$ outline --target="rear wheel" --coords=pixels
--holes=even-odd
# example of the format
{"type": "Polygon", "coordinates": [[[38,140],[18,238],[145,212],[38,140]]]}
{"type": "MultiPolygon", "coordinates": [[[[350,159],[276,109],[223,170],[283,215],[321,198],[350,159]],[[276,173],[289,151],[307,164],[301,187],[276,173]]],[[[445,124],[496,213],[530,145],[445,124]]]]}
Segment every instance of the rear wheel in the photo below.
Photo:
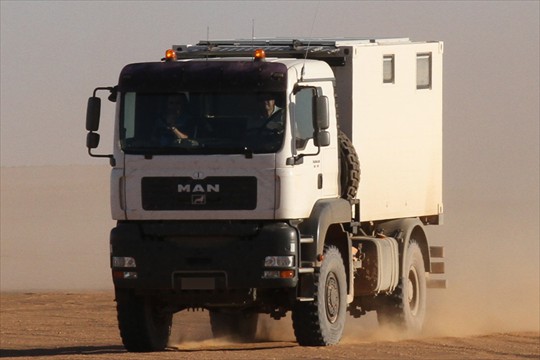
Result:
{"type": "Polygon", "coordinates": [[[343,332],[347,305],[346,298],[346,276],[342,258],[338,248],[331,246],[326,249],[320,271],[316,275],[314,300],[306,302],[297,302],[293,310],[292,317],[294,330],[296,338],[299,344],[303,346],[324,346],[337,344],[340,340],[343,332]]]}
{"type": "Polygon", "coordinates": [[[123,343],[126,349],[131,352],[147,352],[164,350],[168,343],[170,333],[172,324],[172,313],[165,310],[164,306],[156,299],[148,297],[140,297],[127,290],[116,290],[117,315],[120,332],[123,343]]]}
{"type": "Polygon", "coordinates": [[[254,340],[256,334],[258,319],[258,313],[236,310],[210,310],[210,320],[212,331],[214,337],[231,337],[240,341],[248,342],[254,340]]]}
{"type": "Polygon", "coordinates": [[[415,333],[421,332],[424,323],[426,311],[426,277],[422,253],[418,244],[411,239],[404,262],[405,266],[405,272],[402,277],[398,286],[392,294],[384,297],[377,311],[378,320],[380,324],[397,326],[403,330],[415,333]]]}

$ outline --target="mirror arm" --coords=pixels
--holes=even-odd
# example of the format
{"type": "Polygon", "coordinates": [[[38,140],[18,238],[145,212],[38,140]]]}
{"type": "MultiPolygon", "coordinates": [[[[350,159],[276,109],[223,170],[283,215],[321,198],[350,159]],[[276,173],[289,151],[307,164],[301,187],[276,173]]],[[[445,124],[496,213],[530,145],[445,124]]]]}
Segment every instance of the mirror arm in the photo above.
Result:
{"type": "Polygon", "coordinates": [[[317,151],[316,153],[308,154],[303,153],[298,155],[293,156],[287,159],[286,164],[287,165],[298,165],[303,163],[303,158],[305,157],[312,156],[316,156],[320,154],[321,147],[319,146],[317,146],[317,151]]]}
{"type": "Polygon", "coordinates": [[[90,148],[88,148],[88,152],[89,156],[97,158],[109,158],[110,165],[113,167],[116,166],[116,161],[113,154],[104,155],[102,154],[96,154],[92,153],[92,149],[90,148]]]}
{"type": "Polygon", "coordinates": [[[111,92],[112,92],[114,91],[114,87],[98,87],[94,89],[93,93],[93,97],[97,97],[96,96],[97,91],[102,90],[107,90],[111,92]]]}

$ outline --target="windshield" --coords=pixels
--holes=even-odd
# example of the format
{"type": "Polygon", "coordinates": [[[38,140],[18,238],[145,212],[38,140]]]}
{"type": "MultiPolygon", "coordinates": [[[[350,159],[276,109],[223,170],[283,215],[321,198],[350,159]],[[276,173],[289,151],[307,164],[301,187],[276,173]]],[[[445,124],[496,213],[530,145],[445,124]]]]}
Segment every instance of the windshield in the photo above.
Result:
{"type": "Polygon", "coordinates": [[[213,93],[187,92],[163,93],[144,93],[128,92],[123,94],[120,127],[121,148],[127,153],[140,154],[167,154],[190,153],[210,154],[231,153],[274,153],[282,147],[284,132],[284,102],[285,97],[284,93],[213,93]]]}

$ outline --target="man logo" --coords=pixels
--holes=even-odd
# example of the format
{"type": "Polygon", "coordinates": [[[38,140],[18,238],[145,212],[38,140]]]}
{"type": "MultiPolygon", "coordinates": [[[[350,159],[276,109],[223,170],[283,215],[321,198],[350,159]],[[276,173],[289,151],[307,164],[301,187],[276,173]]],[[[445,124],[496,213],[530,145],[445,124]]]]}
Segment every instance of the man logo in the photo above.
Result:
{"type": "Polygon", "coordinates": [[[196,184],[193,186],[189,184],[183,185],[184,184],[179,184],[177,188],[178,192],[189,192],[193,193],[197,192],[201,193],[220,192],[220,185],[218,184],[196,184]]]}
{"type": "Polygon", "coordinates": [[[191,196],[191,204],[194,205],[205,205],[206,203],[206,195],[204,194],[195,194],[191,196]]]}
{"type": "Polygon", "coordinates": [[[195,172],[193,175],[193,179],[199,179],[199,180],[204,178],[205,177],[204,173],[200,172],[195,172]]]}

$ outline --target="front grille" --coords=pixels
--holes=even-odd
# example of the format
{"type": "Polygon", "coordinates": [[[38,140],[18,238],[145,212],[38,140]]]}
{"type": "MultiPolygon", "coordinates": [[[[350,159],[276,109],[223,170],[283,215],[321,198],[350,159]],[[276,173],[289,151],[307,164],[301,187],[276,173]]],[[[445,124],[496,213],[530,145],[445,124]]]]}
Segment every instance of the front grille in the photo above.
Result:
{"type": "Polygon", "coordinates": [[[151,211],[168,210],[252,210],[256,208],[257,202],[257,179],[253,177],[208,177],[201,180],[197,180],[190,177],[143,177],[141,184],[143,209],[151,211]]]}

